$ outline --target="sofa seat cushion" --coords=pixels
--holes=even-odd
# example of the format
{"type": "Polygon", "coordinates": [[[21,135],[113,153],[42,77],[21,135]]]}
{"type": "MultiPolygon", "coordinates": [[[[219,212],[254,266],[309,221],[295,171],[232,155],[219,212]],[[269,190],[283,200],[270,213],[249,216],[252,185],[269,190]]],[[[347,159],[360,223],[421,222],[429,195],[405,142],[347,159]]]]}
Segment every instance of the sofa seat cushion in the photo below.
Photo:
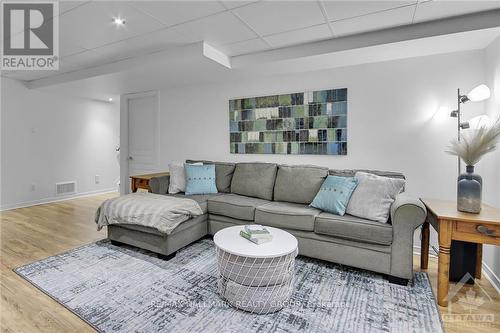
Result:
{"type": "Polygon", "coordinates": [[[208,198],[208,212],[212,214],[220,215],[248,221],[253,221],[254,219],[256,207],[268,203],[269,201],[257,198],[249,197],[233,194],[225,194],[223,195],[216,196],[208,198]]]}
{"type": "Polygon", "coordinates": [[[206,224],[208,229],[207,219],[209,215],[205,214],[203,215],[197,216],[185,221],[178,226],[173,230],[171,234],[167,235],[154,228],[145,226],[128,224],[114,224],[107,227],[110,228],[122,228],[135,231],[156,235],[168,238],[170,237],[174,237],[176,234],[192,227],[195,227],[200,224],[206,224]]]}
{"type": "Polygon", "coordinates": [[[388,224],[382,224],[377,222],[356,217],[349,215],[340,216],[333,214],[322,212],[316,218],[314,226],[314,233],[338,237],[363,242],[385,245],[390,245],[392,242],[392,225],[388,224]]]}
{"type": "Polygon", "coordinates": [[[317,215],[320,214],[320,210],[308,206],[303,204],[299,204],[284,202],[273,202],[264,205],[258,206],[255,213],[255,222],[258,224],[281,228],[308,231],[314,231],[314,222],[317,215]]]}
{"type": "Polygon", "coordinates": [[[187,196],[183,193],[178,193],[176,194],[169,194],[169,196],[192,199],[196,201],[200,206],[203,212],[205,215],[208,211],[208,205],[207,200],[210,198],[220,196],[223,194],[215,194],[195,195],[191,195],[187,196]]]}

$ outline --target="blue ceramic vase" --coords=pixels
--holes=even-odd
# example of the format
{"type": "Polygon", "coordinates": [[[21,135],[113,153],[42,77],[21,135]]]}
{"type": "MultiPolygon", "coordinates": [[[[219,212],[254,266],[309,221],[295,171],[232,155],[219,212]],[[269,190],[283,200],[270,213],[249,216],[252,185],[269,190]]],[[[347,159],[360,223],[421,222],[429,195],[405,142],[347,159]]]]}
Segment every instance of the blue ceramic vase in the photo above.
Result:
{"type": "Polygon", "coordinates": [[[482,179],[480,175],[474,174],[474,166],[466,166],[466,173],[461,174],[458,178],[457,195],[457,208],[459,211],[471,213],[479,213],[481,209],[482,193],[482,179]]]}

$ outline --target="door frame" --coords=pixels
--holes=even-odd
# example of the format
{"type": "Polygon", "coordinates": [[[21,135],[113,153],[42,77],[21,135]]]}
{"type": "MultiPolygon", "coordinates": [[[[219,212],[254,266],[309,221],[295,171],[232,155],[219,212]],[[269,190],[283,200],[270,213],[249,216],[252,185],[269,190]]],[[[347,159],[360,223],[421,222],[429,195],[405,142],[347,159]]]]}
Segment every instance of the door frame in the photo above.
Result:
{"type": "Polygon", "coordinates": [[[156,97],[157,106],[156,115],[157,120],[156,123],[156,134],[157,150],[156,155],[157,159],[155,165],[157,169],[159,166],[160,138],[160,96],[159,91],[155,90],[141,92],[129,93],[120,95],[120,194],[122,195],[130,193],[129,176],[129,114],[128,106],[131,99],[154,96],[152,97],[156,97]]]}

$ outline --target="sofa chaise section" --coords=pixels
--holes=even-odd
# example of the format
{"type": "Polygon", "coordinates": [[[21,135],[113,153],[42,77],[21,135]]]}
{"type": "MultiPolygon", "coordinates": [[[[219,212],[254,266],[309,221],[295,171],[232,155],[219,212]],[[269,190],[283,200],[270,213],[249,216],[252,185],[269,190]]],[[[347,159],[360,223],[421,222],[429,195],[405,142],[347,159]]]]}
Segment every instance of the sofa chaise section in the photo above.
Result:
{"type": "MultiPolygon", "coordinates": [[[[182,223],[168,235],[162,233],[153,228],[124,224],[108,226],[108,238],[114,243],[122,243],[151,251],[158,254],[163,258],[169,258],[174,255],[177,250],[198,240],[208,234],[208,198],[224,195],[220,194],[200,195],[189,196],[189,198],[197,201],[204,214],[190,219],[182,223]]],[[[170,176],[153,177],[150,182],[150,187],[153,193],[167,195],[177,197],[187,197],[183,194],[168,194],[168,189],[170,176]]]]}
{"type": "Polygon", "coordinates": [[[152,228],[133,225],[111,225],[107,226],[108,236],[112,243],[122,243],[151,251],[159,254],[161,258],[167,259],[175,255],[175,252],[183,247],[192,243],[207,235],[208,230],[207,221],[207,213],[188,220],[182,223],[168,235],[162,233],[152,228]]]}

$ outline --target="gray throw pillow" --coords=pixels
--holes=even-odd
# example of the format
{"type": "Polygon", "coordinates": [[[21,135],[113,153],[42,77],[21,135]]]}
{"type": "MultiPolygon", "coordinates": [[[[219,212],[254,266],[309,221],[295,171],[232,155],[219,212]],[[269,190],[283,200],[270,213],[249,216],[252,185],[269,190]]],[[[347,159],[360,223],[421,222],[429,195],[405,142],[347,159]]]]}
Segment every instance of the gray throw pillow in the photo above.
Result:
{"type": "MultiPolygon", "coordinates": [[[[173,162],[169,164],[169,168],[170,178],[168,192],[170,194],[176,194],[181,192],[185,192],[186,188],[185,164],[181,162],[173,162]]],[[[201,165],[204,163],[198,162],[196,163],[191,163],[194,165],[201,165]]]]}
{"type": "Polygon", "coordinates": [[[358,185],[352,194],[345,213],[355,216],[383,223],[387,223],[390,213],[390,208],[396,197],[403,189],[406,180],[379,176],[373,174],[362,172],[356,172],[355,177],[358,181],[358,185]]]}

